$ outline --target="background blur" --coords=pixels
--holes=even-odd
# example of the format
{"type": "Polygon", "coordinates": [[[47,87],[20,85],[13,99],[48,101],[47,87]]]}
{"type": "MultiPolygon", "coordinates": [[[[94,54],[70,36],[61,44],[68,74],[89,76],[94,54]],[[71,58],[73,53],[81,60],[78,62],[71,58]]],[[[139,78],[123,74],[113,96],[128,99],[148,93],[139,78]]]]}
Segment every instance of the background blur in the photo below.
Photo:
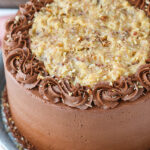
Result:
{"type": "MultiPolygon", "coordinates": [[[[1,45],[2,41],[1,41],[3,38],[5,30],[5,22],[12,16],[17,12],[18,8],[19,5],[24,3],[28,0],[0,0],[0,47],[1,49],[1,45]]],[[[1,146],[0,149],[1,150],[1,146]]]]}
{"type": "Polygon", "coordinates": [[[16,8],[20,5],[18,4],[22,4],[26,2],[28,0],[0,0],[0,8],[16,8]]]}

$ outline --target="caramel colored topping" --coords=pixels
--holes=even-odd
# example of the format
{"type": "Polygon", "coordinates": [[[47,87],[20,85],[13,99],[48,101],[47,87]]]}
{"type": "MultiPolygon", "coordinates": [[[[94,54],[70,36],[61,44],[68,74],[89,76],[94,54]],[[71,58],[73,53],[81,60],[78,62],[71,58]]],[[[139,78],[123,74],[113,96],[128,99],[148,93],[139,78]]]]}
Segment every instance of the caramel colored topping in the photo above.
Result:
{"type": "Polygon", "coordinates": [[[92,86],[99,81],[107,81],[112,82],[120,78],[120,76],[127,76],[135,73],[137,69],[140,65],[145,64],[145,61],[150,50],[149,46],[150,36],[150,19],[145,15],[144,11],[137,9],[129,4],[126,0],[101,0],[98,4],[93,0],[92,1],[86,0],[82,1],[74,0],[70,1],[66,0],[60,1],[55,0],[53,3],[49,4],[39,12],[35,14],[33,25],[30,31],[31,43],[31,50],[37,57],[39,59],[43,61],[50,75],[56,75],[64,78],[65,77],[70,76],[74,78],[73,83],[79,83],[82,85],[92,86]]]}

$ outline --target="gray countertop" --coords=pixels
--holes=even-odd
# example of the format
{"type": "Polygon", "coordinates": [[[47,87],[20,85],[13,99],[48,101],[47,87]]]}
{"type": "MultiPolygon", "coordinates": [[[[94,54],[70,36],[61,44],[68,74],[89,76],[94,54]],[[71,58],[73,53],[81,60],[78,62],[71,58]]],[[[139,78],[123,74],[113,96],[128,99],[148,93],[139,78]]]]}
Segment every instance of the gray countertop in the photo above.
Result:
{"type": "MultiPolygon", "coordinates": [[[[8,132],[6,131],[2,122],[2,111],[1,102],[2,102],[0,98],[0,150],[17,150],[16,146],[14,144],[8,135],[8,132]]],[[[5,85],[5,78],[3,64],[2,57],[1,48],[0,51],[0,97],[1,99],[1,95],[5,85]]],[[[0,17],[12,15],[16,13],[17,11],[17,9],[1,9],[0,7],[0,17]]],[[[2,0],[4,1],[6,0],[2,0]]],[[[1,3],[1,0],[0,1],[1,3]]]]}
{"type": "MultiPolygon", "coordinates": [[[[1,98],[0,101],[0,150],[17,150],[15,147],[15,146],[11,140],[8,135],[8,132],[5,131],[2,121],[2,115],[1,102],[1,98]]],[[[5,85],[5,80],[4,71],[2,58],[1,49],[0,52],[0,94],[1,92],[0,97],[1,95],[5,85]]]]}

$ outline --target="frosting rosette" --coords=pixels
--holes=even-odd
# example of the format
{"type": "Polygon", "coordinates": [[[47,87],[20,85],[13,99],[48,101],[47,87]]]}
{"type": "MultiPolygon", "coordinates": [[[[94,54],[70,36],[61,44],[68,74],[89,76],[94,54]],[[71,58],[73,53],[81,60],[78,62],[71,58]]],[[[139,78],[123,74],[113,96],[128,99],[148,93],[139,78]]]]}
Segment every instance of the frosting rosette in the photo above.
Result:
{"type": "Polygon", "coordinates": [[[63,103],[71,107],[74,107],[82,109],[86,109],[93,106],[91,104],[92,102],[92,92],[90,88],[89,90],[89,88],[78,85],[74,86],[68,81],[70,80],[62,80],[64,81],[60,81],[60,86],[62,93],[62,99],[63,103]]]}
{"type": "Polygon", "coordinates": [[[45,77],[42,81],[39,86],[39,92],[40,94],[45,100],[50,101],[54,103],[56,103],[60,102],[61,96],[61,92],[58,82],[54,79],[56,78],[49,77],[45,77]]]}
{"type": "Polygon", "coordinates": [[[36,61],[35,57],[31,57],[31,55],[28,48],[20,49],[22,48],[18,48],[12,51],[7,55],[6,62],[6,66],[9,71],[13,74],[14,74],[17,81],[21,83],[28,89],[32,89],[37,86],[38,82],[39,84],[40,79],[38,79],[38,75],[41,74],[42,76],[44,71],[45,72],[43,63],[40,63],[37,59],[36,61]]]}
{"type": "Polygon", "coordinates": [[[99,83],[98,83],[94,89],[93,96],[94,94],[94,104],[99,107],[101,107],[105,109],[108,109],[116,107],[119,103],[118,101],[121,99],[121,94],[119,90],[115,88],[114,88],[108,84],[106,83],[101,82],[99,83]]]}
{"type": "Polygon", "coordinates": [[[142,65],[138,70],[136,74],[137,77],[143,87],[148,91],[150,91],[150,64],[145,64],[147,65],[142,65]]]}
{"type": "Polygon", "coordinates": [[[121,99],[124,101],[133,101],[139,98],[143,93],[143,88],[140,87],[136,81],[137,80],[133,77],[129,77],[127,78],[121,77],[121,79],[117,82],[114,83],[114,87],[118,89],[119,89],[119,90],[121,94],[121,99]]]}
{"type": "Polygon", "coordinates": [[[7,24],[6,29],[7,33],[4,39],[4,48],[9,51],[10,50],[12,50],[18,48],[23,48],[29,46],[27,45],[29,38],[27,30],[31,27],[32,24],[27,24],[27,19],[26,21],[25,17],[20,17],[18,21],[19,22],[14,25],[14,21],[10,20],[7,24]],[[11,28],[11,33],[10,31],[11,28]]]}

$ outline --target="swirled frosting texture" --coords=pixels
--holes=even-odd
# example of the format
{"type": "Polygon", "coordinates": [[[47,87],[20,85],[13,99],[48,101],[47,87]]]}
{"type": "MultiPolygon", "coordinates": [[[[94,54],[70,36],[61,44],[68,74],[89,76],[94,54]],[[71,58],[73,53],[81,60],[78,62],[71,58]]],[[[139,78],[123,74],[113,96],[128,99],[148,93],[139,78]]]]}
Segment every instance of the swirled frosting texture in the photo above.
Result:
{"type": "MultiPolygon", "coordinates": [[[[53,1],[49,0],[31,0],[24,5],[21,5],[18,12],[15,17],[9,20],[6,26],[6,33],[3,46],[6,59],[6,66],[9,71],[19,83],[23,85],[26,89],[33,90],[37,90],[43,99],[43,100],[47,102],[58,103],[63,103],[68,106],[77,108],[82,109],[86,109],[94,107],[99,107],[105,109],[109,109],[114,108],[121,103],[125,102],[134,101],[145,94],[150,91],[150,59],[147,59],[146,64],[139,67],[138,71],[134,75],[127,77],[122,77],[111,85],[106,82],[101,82],[97,83],[95,87],[91,88],[86,86],[82,86],[78,84],[72,85],[69,78],[61,78],[57,76],[50,77],[47,72],[42,62],[36,59],[36,58],[32,53],[30,48],[30,44],[29,30],[32,26],[34,16],[35,12],[42,10],[40,9],[53,1]]],[[[150,15],[149,10],[150,4],[147,4],[147,1],[131,1],[130,2],[137,7],[143,9],[147,15],[150,15]]]]}

